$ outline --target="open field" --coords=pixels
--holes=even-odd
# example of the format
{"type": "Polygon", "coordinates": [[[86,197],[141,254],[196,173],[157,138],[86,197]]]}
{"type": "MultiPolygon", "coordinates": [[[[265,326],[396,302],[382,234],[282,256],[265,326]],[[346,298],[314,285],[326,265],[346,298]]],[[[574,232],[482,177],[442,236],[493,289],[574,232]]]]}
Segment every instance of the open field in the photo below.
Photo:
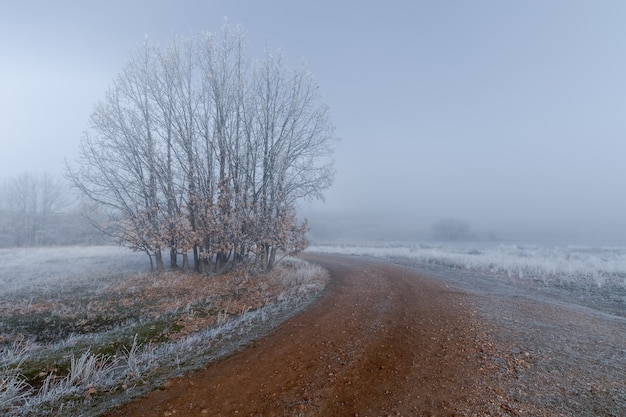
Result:
{"type": "MultiPolygon", "coordinates": [[[[399,242],[395,243],[328,244],[311,246],[308,250],[312,252],[357,255],[388,259],[417,266],[420,270],[437,275],[445,275],[459,284],[458,279],[462,274],[485,278],[495,282],[519,285],[543,293],[547,293],[626,318],[626,246],[558,245],[551,246],[523,243],[462,242],[436,243],[431,242],[423,243],[399,242]]],[[[472,291],[476,280],[471,280],[463,288],[472,291]]]]}
{"type": "Polygon", "coordinates": [[[270,329],[312,301],[325,285],[327,278],[323,270],[297,259],[287,258],[269,275],[253,276],[244,271],[217,276],[206,276],[173,272],[153,273],[148,270],[145,255],[111,247],[20,249],[0,250],[0,409],[4,415],[96,415],[128,398],[150,390],[167,378],[198,367],[207,361],[227,355],[270,329]]]}

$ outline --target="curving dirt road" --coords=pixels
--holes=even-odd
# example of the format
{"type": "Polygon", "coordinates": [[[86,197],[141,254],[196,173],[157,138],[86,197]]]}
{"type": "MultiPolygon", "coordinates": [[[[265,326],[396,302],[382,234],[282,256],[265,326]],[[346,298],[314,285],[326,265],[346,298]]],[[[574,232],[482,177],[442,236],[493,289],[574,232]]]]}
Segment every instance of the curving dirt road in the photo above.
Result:
{"type": "Polygon", "coordinates": [[[508,415],[505,401],[493,378],[494,371],[489,352],[490,341],[481,329],[465,294],[405,268],[353,258],[323,255],[308,255],[308,259],[320,264],[330,272],[332,279],[324,294],[314,305],[247,349],[191,375],[169,381],[163,388],[110,413],[109,417],[132,416],[399,416],[508,415]]]}

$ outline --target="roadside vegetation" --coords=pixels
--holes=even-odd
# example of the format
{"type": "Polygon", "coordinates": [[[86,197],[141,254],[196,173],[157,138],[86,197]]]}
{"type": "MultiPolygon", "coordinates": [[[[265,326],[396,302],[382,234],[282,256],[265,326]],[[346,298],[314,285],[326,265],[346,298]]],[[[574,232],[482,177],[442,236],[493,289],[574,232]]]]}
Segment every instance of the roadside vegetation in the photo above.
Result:
{"type": "MultiPolygon", "coordinates": [[[[106,256],[102,256],[103,269],[95,272],[91,284],[83,275],[51,270],[48,276],[36,268],[31,270],[40,275],[21,286],[5,279],[0,286],[0,413],[7,416],[96,415],[130,398],[155,388],[166,379],[233,352],[265,333],[312,301],[325,285],[326,277],[324,270],[296,258],[285,258],[269,273],[257,274],[250,268],[212,276],[176,271],[106,273],[106,256]]],[[[61,260],[64,251],[70,259],[77,248],[38,249],[40,265],[61,260]]],[[[21,250],[0,250],[0,258],[18,254],[21,250]]],[[[124,254],[132,263],[139,254],[124,254]]],[[[7,267],[19,265],[9,264],[0,269],[8,274],[7,267]]],[[[119,253],[109,262],[120,262],[119,253]]],[[[90,248],[88,253],[97,254],[98,248],[90,248]]],[[[105,254],[113,249],[104,247],[105,254]]]]}

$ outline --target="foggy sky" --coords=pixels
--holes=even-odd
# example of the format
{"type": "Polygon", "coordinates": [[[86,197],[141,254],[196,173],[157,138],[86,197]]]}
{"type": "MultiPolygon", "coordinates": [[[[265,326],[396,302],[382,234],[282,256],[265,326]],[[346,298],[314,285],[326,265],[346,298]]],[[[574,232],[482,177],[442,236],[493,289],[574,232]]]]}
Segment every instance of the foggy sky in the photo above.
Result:
{"type": "Polygon", "coordinates": [[[480,234],[566,239],[626,239],[626,197],[623,191],[626,174],[626,3],[619,1],[430,2],[386,1],[298,2],[290,1],[25,1],[3,6],[0,16],[0,180],[27,171],[61,174],[64,158],[73,159],[95,101],[101,99],[137,44],[147,36],[153,42],[166,42],[171,35],[219,30],[226,15],[232,24],[241,23],[248,34],[249,52],[259,54],[265,46],[282,47],[295,64],[303,57],[308,63],[329,106],[341,141],[336,152],[336,181],[325,202],[303,208],[314,228],[327,229],[329,223],[357,229],[348,234],[390,238],[395,234],[426,237],[432,224],[443,217],[465,220],[480,234]]]}

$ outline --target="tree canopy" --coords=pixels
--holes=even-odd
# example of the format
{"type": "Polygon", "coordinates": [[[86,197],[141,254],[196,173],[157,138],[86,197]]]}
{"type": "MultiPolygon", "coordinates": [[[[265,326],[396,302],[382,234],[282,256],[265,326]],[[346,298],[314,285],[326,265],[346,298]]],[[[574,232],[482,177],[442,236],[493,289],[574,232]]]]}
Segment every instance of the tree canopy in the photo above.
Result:
{"type": "Polygon", "coordinates": [[[253,60],[247,55],[243,29],[226,24],[218,34],[205,33],[187,38],[175,38],[165,45],[153,45],[147,41],[139,46],[92,113],[89,127],[81,140],[78,160],[67,171],[72,184],[86,196],[108,210],[108,221],[101,225],[102,230],[118,239],[121,244],[144,251],[156,260],[157,268],[163,268],[162,251],[169,250],[171,266],[177,266],[178,254],[182,255],[183,266],[188,267],[187,253],[193,253],[195,269],[213,267],[219,271],[229,262],[234,266],[250,257],[260,269],[272,269],[277,250],[295,254],[306,247],[306,222],[298,223],[294,204],[300,199],[320,199],[332,182],[334,172],[331,157],[336,137],[327,106],[320,102],[319,89],[306,65],[289,67],[281,51],[266,50],[261,60],[253,60]]]}

